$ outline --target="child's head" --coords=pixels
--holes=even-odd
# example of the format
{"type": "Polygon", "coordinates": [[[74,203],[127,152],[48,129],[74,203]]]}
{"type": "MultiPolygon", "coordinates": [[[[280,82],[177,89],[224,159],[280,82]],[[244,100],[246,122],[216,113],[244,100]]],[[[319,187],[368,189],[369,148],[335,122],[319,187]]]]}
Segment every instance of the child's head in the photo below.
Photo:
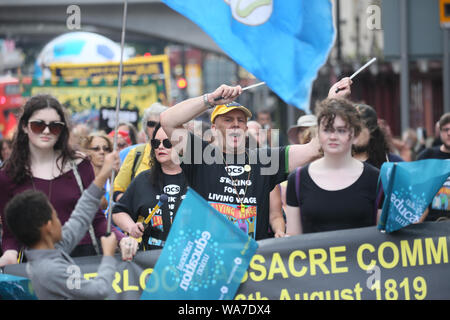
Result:
{"type": "Polygon", "coordinates": [[[54,243],[62,240],[61,229],[61,223],[53,207],[49,202],[45,194],[39,191],[27,190],[17,195],[8,202],[5,209],[6,224],[18,241],[31,248],[41,240],[43,235],[49,236],[54,243]]]}

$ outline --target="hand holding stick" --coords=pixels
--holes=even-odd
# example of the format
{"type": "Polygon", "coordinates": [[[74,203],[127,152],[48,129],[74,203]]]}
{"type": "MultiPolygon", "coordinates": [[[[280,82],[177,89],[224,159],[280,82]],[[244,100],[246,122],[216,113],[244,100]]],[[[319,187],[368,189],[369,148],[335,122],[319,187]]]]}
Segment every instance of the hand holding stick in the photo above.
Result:
{"type": "MultiPolygon", "coordinates": [[[[162,194],[157,204],[148,215],[144,220],[142,223],[142,229],[141,231],[141,227],[138,227],[141,232],[144,233],[145,229],[147,228],[156,212],[168,199],[168,197],[166,194],[162,194]]],[[[139,243],[142,241],[142,237],[138,238],[135,238],[138,243],[139,243]]]]}
{"type": "MultiPolygon", "coordinates": [[[[265,82],[260,82],[255,84],[254,84],[246,87],[241,90],[243,91],[257,87],[265,84],[265,82]]],[[[223,97],[217,97],[219,98],[215,98],[214,101],[218,101],[223,99],[223,97]]]]}
{"type": "MultiPolygon", "coordinates": [[[[355,72],[348,78],[351,80],[362,71],[374,62],[376,61],[376,58],[373,58],[369,61],[355,72]]],[[[341,88],[337,88],[335,91],[335,93],[339,93],[338,92],[343,89],[341,88]]]]}

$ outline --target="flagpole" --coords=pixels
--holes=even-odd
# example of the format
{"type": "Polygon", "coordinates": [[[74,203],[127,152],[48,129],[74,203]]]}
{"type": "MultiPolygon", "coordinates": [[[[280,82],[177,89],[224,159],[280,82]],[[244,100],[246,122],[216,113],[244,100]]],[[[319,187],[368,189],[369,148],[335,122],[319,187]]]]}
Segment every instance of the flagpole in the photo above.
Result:
{"type": "MultiPolygon", "coordinates": [[[[368,67],[370,65],[377,60],[375,57],[373,58],[361,67],[355,72],[350,76],[350,80],[351,80],[362,71],[368,67]]],[[[335,93],[337,93],[341,90],[342,90],[341,88],[337,88],[335,91],[335,93]]]]}
{"type": "MultiPolygon", "coordinates": [[[[115,132],[113,140],[113,152],[117,151],[117,137],[118,131],[119,113],[121,101],[122,73],[123,75],[123,59],[124,45],[125,35],[127,16],[127,0],[124,0],[124,4],[122,24],[121,43],[120,59],[119,68],[118,83],[116,104],[115,117],[115,126],[114,130],[115,132]]],[[[113,199],[113,188],[115,176],[115,173],[113,169],[111,176],[111,178],[109,182],[110,186],[109,191],[109,203],[107,215],[107,225],[106,236],[110,235],[111,231],[111,227],[113,199]]]]}
{"type": "MultiPolygon", "coordinates": [[[[243,91],[257,87],[261,86],[262,85],[266,84],[266,82],[261,82],[251,85],[248,86],[243,88],[242,91],[243,91]]],[[[223,98],[224,97],[219,97],[214,99],[216,101],[222,100],[223,98]]]]}

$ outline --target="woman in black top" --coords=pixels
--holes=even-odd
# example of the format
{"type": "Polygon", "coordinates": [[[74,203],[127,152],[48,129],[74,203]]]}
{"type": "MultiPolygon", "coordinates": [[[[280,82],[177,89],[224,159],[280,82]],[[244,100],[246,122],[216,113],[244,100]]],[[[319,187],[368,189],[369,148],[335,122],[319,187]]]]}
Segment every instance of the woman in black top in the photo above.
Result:
{"type": "Polygon", "coordinates": [[[152,148],[150,153],[151,169],[144,171],[134,178],[124,194],[116,204],[113,209],[113,221],[123,230],[136,238],[142,238],[140,249],[146,250],[153,249],[160,249],[163,247],[177,210],[186,191],[186,183],[184,175],[179,165],[171,161],[177,157],[167,136],[158,123],[154,131],[151,141],[152,148]],[[168,199],[156,212],[145,231],[142,222],[157,204],[162,194],[166,194],[168,199]]]}
{"type": "Polygon", "coordinates": [[[326,99],[320,105],[320,110],[318,116],[318,130],[319,140],[323,153],[323,157],[290,174],[287,189],[287,233],[291,235],[305,233],[327,231],[362,227],[375,225],[377,213],[376,206],[376,194],[379,170],[371,165],[360,161],[352,157],[352,145],[361,130],[361,120],[358,113],[350,102],[342,99],[326,99]]]}

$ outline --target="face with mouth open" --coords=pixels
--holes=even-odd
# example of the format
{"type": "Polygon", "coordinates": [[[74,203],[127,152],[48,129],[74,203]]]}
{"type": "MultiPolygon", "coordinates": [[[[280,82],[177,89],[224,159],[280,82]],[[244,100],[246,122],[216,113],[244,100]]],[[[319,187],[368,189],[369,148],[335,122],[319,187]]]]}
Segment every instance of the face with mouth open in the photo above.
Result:
{"type": "Polygon", "coordinates": [[[245,142],[245,134],[247,130],[247,118],[244,112],[240,110],[235,109],[222,115],[217,116],[214,122],[211,127],[214,129],[219,143],[222,143],[222,148],[224,152],[233,153],[240,152],[244,152],[245,142]]]}

